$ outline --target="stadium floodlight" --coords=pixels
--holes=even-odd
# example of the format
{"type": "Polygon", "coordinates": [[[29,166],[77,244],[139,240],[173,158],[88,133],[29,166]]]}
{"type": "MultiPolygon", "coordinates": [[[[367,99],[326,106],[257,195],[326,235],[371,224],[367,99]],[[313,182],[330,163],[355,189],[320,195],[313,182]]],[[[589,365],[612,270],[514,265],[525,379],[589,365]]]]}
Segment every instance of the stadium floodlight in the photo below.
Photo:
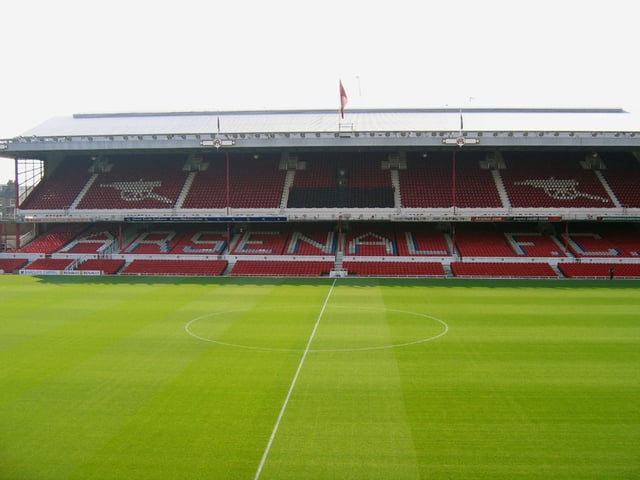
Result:
{"type": "Polygon", "coordinates": [[[211,140],[201,140],[200,145],[203,146],[212,146],[218,149],[224,146],[231,146],[235,145],[235,141],[233,140],[224,140],[216,137],[215,139],[211,140]]]}
{"type": "Polygon", "coordinates": [[[473,145],[481,143],[478,138],[465,138],[464,136],[460,136],[456,138],[443,138],[443,144],[452,145],[456,145],[462,147],[465,145],[469,144],[473,145]]]}

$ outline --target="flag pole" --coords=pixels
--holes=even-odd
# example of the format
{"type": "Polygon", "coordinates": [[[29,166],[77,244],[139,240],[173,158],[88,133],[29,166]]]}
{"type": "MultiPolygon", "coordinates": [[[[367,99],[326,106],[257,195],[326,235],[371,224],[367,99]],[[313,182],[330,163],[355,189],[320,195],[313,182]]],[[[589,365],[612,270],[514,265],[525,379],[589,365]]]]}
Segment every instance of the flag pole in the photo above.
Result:
{"type": "Polygon", "coordinates": [[[340,115],[341,119],[344,119],[344,110],[348,102],[348,98],[346,92],[346,91],[340,78],[339,82],[339,86],[340,108],[340,115]]]}

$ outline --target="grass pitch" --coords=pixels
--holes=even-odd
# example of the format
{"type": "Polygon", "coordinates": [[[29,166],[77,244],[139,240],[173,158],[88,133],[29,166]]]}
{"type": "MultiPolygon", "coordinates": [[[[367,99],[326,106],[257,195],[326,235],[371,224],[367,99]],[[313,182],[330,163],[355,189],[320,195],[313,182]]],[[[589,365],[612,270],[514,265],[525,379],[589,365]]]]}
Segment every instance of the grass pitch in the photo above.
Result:
{"type": "Polygon", "coordinates": [[[640,477],[640,282],[376,280],[350,279],[331,280],[146,278],[71,278],[0,276],[0,479],[28,479],[386,479],[447,478],[460,479],[628,479],[640,477]]]}

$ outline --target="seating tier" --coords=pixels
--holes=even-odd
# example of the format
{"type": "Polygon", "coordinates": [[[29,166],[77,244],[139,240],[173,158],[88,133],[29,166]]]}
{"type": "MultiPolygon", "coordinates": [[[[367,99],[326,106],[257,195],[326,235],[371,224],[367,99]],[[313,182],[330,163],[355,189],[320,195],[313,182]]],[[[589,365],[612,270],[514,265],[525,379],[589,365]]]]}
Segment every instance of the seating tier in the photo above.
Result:
{"type": "Polygon", "coordinates": [[[515,208],[611,208],[615,206],[604,186],[593,170],[586,170],[581,164],[585,154],[572,154],[565,152],[530,153],[512,152],[505,152],[504,157],[506,169],[500,171],[501,176],[511,204],[515,208]]]}
{"type": "Polygon", "coordinates": [[[331,270],[333,266],[333,262],[329,261],[270,261],[248,260],[237,260],[229,275],[236,276],[316,276],[327,275],[331,270]]]}
{"type": "Polygon", "coordinates": [[[288,208],[390,208],[394,206],[393,190],[389,170],[383,170],[381,165],[383,156],[379,154],[367,153],[341,153],[337,154],[307,154],[303,155],[305,169],[296,170],[293,184],[289,192],[288,203],[288,208]]]}
{"type": "Polygon", "coordinates": [[[163,156],[142,156],[120,157],[111,159],[111,169],[107,172],[100,172],[76,207],[79,209],[166,209],[173,208],[184,185],[188,174],[182,170],[184,160],[181,156],[173,155],[163,156]]]}
{"type": "Polygon", "coordinates": [[[13,273],[18,271],[28,263],[28,259],[12,258],[7,258],[5,259],[0,259],[0,270],[6,273],[13,273]]]}
{"type": "Polygon", "coordinates": [[[204,276],[217,276],[222,275],[227,265],[227,260],[160,260],[136,259],[127,265],[121,273],[123,275],[181,275],[204,276]]]}
{"type": "Polygon", "coordinates": [[[452,153],[435,153],[425,157],[414,155],[407,158],[407,169],[399,171],[402,206],[406,208],[448,208],[454,206],[465,208],[498,208],[503,207],[495,182],[490,171],[480,168],[480,162],[483,158],[482,154],[458,152],[454,161],[452,153]],[[455,179],[452,173],[455,164],[455,179]]]}
{"type": "Polygon", "coordinates": [[[78,265],[75,269],[81,271],[100,271],[105,274],[112,275],[116,274],[125,264],[125,260],[121,259],[89,259],[78,265]]]}
{"type": "Polygon", "coordinates": [[[455,237],[455,241],[459,254],[464,257],[510,257],[515,255],[515,253],[508,244],[505,236],[499,231],[492,228],[479,226],[480,227],[474,227],[458,228],[455,237]]]}
{"type": "Polygon", "coordinates": [[[73,263],[74,259],[62,259],[44,258],[40,258],[25,267],[24,266],[24,270],[65,270],[73,263]]]}
{"type": "Polygon", "coordinates": [[[68,157],[48,176],[42,181],[19,207],[26,210],[63,209],[69,208],[92,175],[88,170],[91,164],[90,158],[81,156],[79,157],[68,157]]]}
{"type": "Polygon", "coordinates": [[[532,277],[536,278],[543,277],[549,277],[554,278],[558,276],[549,264],[545,263],[518,263],[484,262],[474,262],[468,263],[456,262],[452,262],[451,268],[455,276],[462,277],[532,277]]]}
{"type": "Polygon", "coordinates": [[[56,225],[47,232],[39,236],[18,251],[25,253],[39,253],[50,254],[56,252],[68,243],[87,226],[73,224],[56,225]]]}
{"type": "Polygon", "coordinates": [[[207,168],[196,173],[188,194],[182,206],[186,208],[200,209],[205,208],[278,208],[281,203],[286,172],[278,169],[279,160],[277,156],[264,154],[257,157],[246,155],[234,154],[228,163],[228,173],[226,156],[220,155],[205,156],[203,160],[207,168]],[[227,173],[229,190],[227,193],[227,173]]]}
{"type": "Polygon", "coordinates": [[[614,192],[622,207],[629,208],[640,208],[640,188],[638,188],[638,182],[640,178],[640,163],[632,154],[626,153],[605,153],[601,156],[606,166],[601,172],[607,182],[614,192]]]}
{"type": "Polygon", "coordinates": [[[344,261],[343,268],[348,271],[350,275],[367,276],[420,276],[445,277],[445,272],[441,263],[433,262],[408,262],[378,261],[344,261]]]}
{"type": "Polygon", "coordinates": [[[610,278],[613,268],[613,273],[614,277],[633,278],[640,278],[640,264],[625,264],[589,263],[559,263],[558,268],[566,277],[575,278],[610,278]]]}

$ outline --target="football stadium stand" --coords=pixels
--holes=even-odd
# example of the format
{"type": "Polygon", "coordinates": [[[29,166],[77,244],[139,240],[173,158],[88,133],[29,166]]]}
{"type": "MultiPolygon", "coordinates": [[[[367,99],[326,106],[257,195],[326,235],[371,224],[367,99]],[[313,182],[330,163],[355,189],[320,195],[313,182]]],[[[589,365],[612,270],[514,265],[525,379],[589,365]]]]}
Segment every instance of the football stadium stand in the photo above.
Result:
{"type": "Polygon", "coordinates": [[[443,278],[640,278],[640,131],[620,109],[445,109],[361,110],[346,124],[329,111],[309,111],[78,115],[50,120],[19,137],[7,140],[3,154],[15,160],[18,186],[15,228],[4,229],[0,268],[3,273],[91,275],[310,276],[412,276],[443,278]],[[454,124],[460,114],[482,128],[457,132],[454,124]]]}

